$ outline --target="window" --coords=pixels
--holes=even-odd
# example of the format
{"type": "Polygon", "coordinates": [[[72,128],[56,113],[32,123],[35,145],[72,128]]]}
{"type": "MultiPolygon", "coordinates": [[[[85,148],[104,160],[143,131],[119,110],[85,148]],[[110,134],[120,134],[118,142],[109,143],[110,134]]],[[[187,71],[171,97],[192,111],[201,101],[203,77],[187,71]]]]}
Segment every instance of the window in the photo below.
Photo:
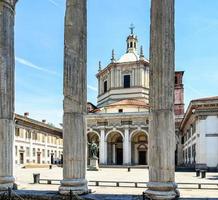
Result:
{"type": "Polygon", "coordinates": [[[37,155],[36,154],[35,148],[33,148],[33,156],[37,155]]]}
{"type": "Polygon", "coordinates": [[[46,135],[42,134],[42,142],[45,143],[45,136],[46,135]]]}
{"type": "Polygon", "coordinates": [[[26,131],[26,139],[31,139],[31,133],[28,129],[28,131],[26,131]]]}
{"type": "Polygon", "coordinates": [[[124,75],[124,88],[130,88],[130,75],[124,75]]]}
{"type": "Polygon", "coordinates": [[[41,134],[39,133],[37,133],[37,141],[39,141],[40,143],[40,138],[41,134]]]}
{"type": "Polygon", "coordinates": [[[130,43],[130,48],[134,47],[133,46],[133,43],[131,41],[130,43]]]}
{"type": "Polygon", "coordinates": [[[190,164],[191,160],[191,147],[189,147],[188,150],[188,161],[190,164]]]}
{"type": "Polygon", "coordinates": [[[193,161],[195,164],[196,160],[196,144],[193,144],[192,147],[192,153],[193,161]]]}
{"type": "Polygon", "coordinates": [[[18,153],[18,149],[16,145],[15,147],[15,154],[17,157],[18,153]]]}
{"type": "Polygon", "coordinates": [[[193,123],[192,126],[192,133],[195,134],[196,130],[196,123],[193,123]]]}
{"type": "Polygon", "coordinates": [[[107,81],[104,81],[104,93],[107,92],[107,81]]]}
{"type": "Polygon", "coordinates": [[[20,132],[19,128],[15,128],[15,136],[19,137],[20,133],[20,132]]]}
{"type": "Polygon", "coordinates": [[[33,140],[36,140],[37,139],[37,135],[34,131],[33,136],[33,140]]]}
{"type": "Polygon", "coordinates": [[[25,137],[24,132],[25,130],[21,128],[20,130],[19,128],[19,136],[20,138],[24,138],[25,137]]]}
{"type": "Polygon", "coordinates": [[[26,156],[29,157],[30,155],[30,148],[28,147],[26,147],[26,156]]]}
{"type": "Polygon", "coordinates": [[[119,109],[118,112],[121,113],[123,112],[123,109],[119,109]]]}
{"type": "Polygon", "coordinates": [[[50,152],[51,151],[47,150],[47,157],[50,157],[50,152]]]}
{"type": "Polygon", "coordinates": [[[47,142],[50,143],[51,141],[51,136],[47,136],[47,142]]]}
{"type": "Polygon", "coordinates": [[[45,155],[45,149],[42,149],[42,156],[44,159],[45,155]]]}

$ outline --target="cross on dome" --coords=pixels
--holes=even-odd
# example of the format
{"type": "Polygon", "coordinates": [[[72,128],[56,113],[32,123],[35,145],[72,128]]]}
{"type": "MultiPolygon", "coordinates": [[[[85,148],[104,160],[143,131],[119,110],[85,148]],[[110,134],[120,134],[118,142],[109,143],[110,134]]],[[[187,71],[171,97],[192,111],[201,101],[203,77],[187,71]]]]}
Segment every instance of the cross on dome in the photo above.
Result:
{"type": "Polygon", "coordinates": [[[135,27],[133,23],[130,25],[131,34],[132,34],[133,36],[134,32],[135,27]]]}

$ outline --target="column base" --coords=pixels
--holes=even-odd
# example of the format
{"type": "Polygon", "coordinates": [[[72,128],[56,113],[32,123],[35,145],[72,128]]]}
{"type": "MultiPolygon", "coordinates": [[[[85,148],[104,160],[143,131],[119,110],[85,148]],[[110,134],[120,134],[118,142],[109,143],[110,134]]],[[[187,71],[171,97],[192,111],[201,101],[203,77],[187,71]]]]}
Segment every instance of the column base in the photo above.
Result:
{"type": "Polygon", "coordinates": [[[59,193],[63,195],[68,195],[70,194],[70,190],[73,194],[79,195],[88,194],[89,190],[88,189],[88,183],[86,179],[65,179],[61,181],[61,186],[59,188],[59,193]]]}
{"type": "Polygon", "coordinates": [[[7,188],[12,188],[13,190],[14,186],[15,178],[13,176],[9,176],[7,177],[0,177],[0,191],[4,191],[9,189],[7,188]]]}
{"type": "Polygon", "coordinates": [[[180,195],[178,190],[177,189],[177,184],[173,182],[163,183],[165,182],[150,182],[147,184],[148,190],[145,191],[145,195],[150,199],[155,200],[168,200],[177,199],[180,195]]]}

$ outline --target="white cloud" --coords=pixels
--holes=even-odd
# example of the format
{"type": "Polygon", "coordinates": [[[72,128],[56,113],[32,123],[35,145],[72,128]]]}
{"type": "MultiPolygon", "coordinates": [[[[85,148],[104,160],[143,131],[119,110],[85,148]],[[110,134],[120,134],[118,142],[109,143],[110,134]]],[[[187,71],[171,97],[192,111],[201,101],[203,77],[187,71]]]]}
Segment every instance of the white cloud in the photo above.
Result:
{"type": "Polygon", "coordinates": [[[48,0],[48,1],[57,7],[58,5],[58,3],[56,1],[52,0],[48,0]]]}
{"type": "Polygon", "coordinates": [[[54,71],[48,70],[39,66],[38,66],[27,60],[23,58],[18,57],[16,56],[15,58],[16,62],[17,62],[26,66],[30,68],[36,69],[36,70],[45,72],[55,75],[59,75],[54,71]]]}
{"type": "Polygon", "coordinates": [[[95,87],[90,85],[86,86],[89,88],[87,89],[90,89],[96,92],[97,91],[97,87],[95,87]]]}
{"type": "Polygon", "coordinates": [[[199,90],[195,88],[190,85],[187,84],[186,86],[189,90],[197,95],[202,95],[202,92],[199,90]]]}

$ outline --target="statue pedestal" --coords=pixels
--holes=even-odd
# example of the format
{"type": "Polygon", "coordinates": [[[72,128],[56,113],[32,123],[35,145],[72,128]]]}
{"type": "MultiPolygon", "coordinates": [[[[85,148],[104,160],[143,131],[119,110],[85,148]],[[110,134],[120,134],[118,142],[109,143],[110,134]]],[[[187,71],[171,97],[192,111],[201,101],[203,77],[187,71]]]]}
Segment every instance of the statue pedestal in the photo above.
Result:
{"type": "Polygon", "coordinates": [[[97,158],[90,158],[90,166],[88,170],[91,171],[99,171],[99,167],[98,160],[97,158]]]}

